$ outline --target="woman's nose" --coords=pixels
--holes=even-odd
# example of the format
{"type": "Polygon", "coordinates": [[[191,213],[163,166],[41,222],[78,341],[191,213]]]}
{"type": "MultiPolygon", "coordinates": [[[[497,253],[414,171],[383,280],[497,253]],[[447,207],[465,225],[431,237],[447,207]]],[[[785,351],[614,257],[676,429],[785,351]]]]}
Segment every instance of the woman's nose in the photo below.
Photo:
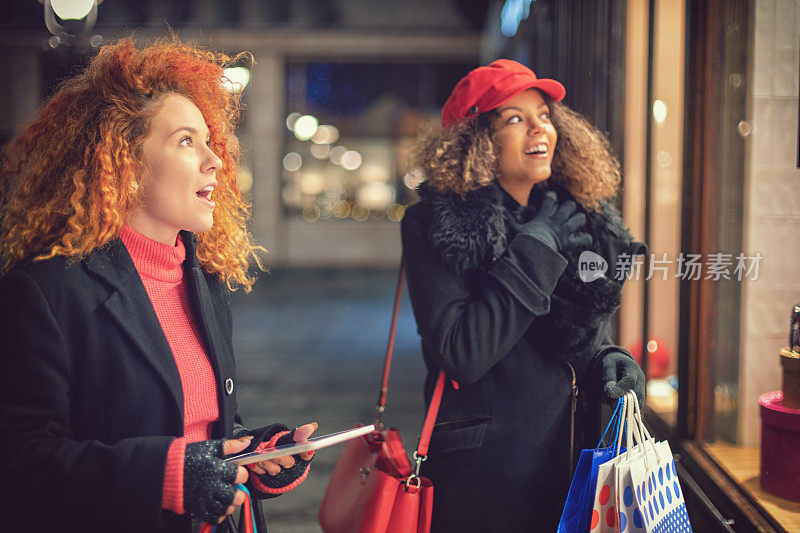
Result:
{"type": "Polygon", "coordinates": [[[536,119],[534,119],[531,123],[528,132],[530,134],[540,133],[542,130],[544,126],[543,122],[536,119]]]}
{"type": "Polygon", "coordinates": [[[208,150],[208,155],[205,161],[203,166],[203,170],[207,172],[212,171],[218,171],[222,169],[223,163],[219,156],[209,147],[208,150]]]}

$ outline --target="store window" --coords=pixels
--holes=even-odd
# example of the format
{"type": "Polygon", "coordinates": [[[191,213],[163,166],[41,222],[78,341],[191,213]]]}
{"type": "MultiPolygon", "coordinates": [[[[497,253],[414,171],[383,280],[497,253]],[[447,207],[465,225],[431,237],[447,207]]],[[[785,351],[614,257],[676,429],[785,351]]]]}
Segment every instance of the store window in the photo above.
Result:
{"type": "Polygon", "coordinates": [[[448,64],[309,62],[288,64],[286,73],[287,115],[285,120],[281,194],[285,213],[312,223],[350,218],[359,221],[388,219],[399,222],[406,206],[416,200],[415,190],[422,178],[408,171],[409,150],[421,130],[438,119],[438,113],[452,86],[475,65],[448,64]]]}
{"type": "MultiPolygon", "coordinates": [[[[774,443],[800,439],[800,435],[783,427],[765,429],[765,394],[772,405],[782,386],[780,351],[787,345],[790,313],[800,299],[800,279],[785,268],[800,251],[796,237],[800,211],[790,184],[798,178],[796,109],[798,69],[797,6],[743,0],[694,3],[677,0],[628,2],[628,64],[625,74],[636,82],[625,85],[633,116],[626,120],[626,213],[651,245],[644,282],[631,284],[621,319],[622,341],[643,344],[650,421],[663,423],[663,436],[671,437],[693,482],[688,484],[697,499],[687,503],[701,525],[704,516],[719,526],[751,524],[762,532],[800,529],[800,497],[795,480],[785,477],[800,470],[800,455],[778,450],[774,443]],[[793,489],[780,493],[780,483],[793,489]],[[686,43],[686,52],[674,43],[686,43]]],[[[786,416],[784,404],[775,410],[786,416]]]]}
{"type": "Polygon", "coordinates": [[[685,21],[683,0],[664,0],[652,3],[654,8],[651,33],[648,6],[643,2],[629,2],[627,15],[626,130],[625,141],[623,206],[626,219],[637,239],[645,240],[649,246],[648,254],[640,258],[625,289],[624,306],[620,314],[620,342],[635,356],[647,373],[647,405],[673,428],[676,424],[679,385],[678,374],[679,285],[682,278],[694,274],[687,265],[687,256],[680,250],[681,233],[684,51],[682,46],[685,21]]]}

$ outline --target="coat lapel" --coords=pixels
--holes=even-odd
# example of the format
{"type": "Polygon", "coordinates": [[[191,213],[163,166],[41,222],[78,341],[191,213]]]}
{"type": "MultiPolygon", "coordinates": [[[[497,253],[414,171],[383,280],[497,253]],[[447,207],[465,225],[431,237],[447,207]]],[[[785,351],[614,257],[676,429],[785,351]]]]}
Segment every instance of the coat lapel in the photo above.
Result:
{"type": "Polygon", "coordinates": [[[220,328],[211,293],[205,276],[196,257],[196,238],[191,232],[181,232],[186,252],[185,274],[187,278],[190,301],[195,318],[209,354],[216,378],[218,399],[224,428],[233,427],[232,410],[227,408],[228,396],[224,389],[227,378],[236,374],[233,365],[233,356],[220,328]]]}
{"type": "Polygon", "coordinates": [[[109,283],[114,289],[104,304],[106,310],[124,332],[136,350],[149,364],[168,389],[174,400],[178,411],[181,427],[183,427],[183,397],[180,376],[172,353],[145,288],[124,245],[120,239],[116,239],[99,249],[88,258],[87,265],[89,270],[109,283]]]}

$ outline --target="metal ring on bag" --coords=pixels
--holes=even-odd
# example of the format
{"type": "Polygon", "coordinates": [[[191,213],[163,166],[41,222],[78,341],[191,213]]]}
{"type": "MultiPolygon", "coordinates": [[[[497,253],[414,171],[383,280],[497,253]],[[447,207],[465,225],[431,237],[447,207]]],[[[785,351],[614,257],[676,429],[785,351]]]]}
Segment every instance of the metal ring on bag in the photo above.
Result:
{"type": "Polygon", "coordinates": [[[413,478],[416,480],[416,487],[417,489],[421,488],[421,481],[420,477],[414,474],[413,474],[409,476],[405,483],[406,485],[406,489],[407,491],[410,487],[413,478]]]}

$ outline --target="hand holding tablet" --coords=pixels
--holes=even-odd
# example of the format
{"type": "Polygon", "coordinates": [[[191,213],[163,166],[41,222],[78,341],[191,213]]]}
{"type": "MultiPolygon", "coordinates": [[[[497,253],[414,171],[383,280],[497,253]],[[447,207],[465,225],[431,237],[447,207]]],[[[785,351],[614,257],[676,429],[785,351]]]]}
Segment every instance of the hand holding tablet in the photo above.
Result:
{"type": "Polygon", "coordinates": [[[260,452],[253,452],[231,456],[224,459],[225,462],[231,462],[238,465],[245,465],[307,452],[320,449],[368,434],[375,430],[374,425],[368,425],[345,431],[330,434],[287,445],[280,446],[260,452]]]}

